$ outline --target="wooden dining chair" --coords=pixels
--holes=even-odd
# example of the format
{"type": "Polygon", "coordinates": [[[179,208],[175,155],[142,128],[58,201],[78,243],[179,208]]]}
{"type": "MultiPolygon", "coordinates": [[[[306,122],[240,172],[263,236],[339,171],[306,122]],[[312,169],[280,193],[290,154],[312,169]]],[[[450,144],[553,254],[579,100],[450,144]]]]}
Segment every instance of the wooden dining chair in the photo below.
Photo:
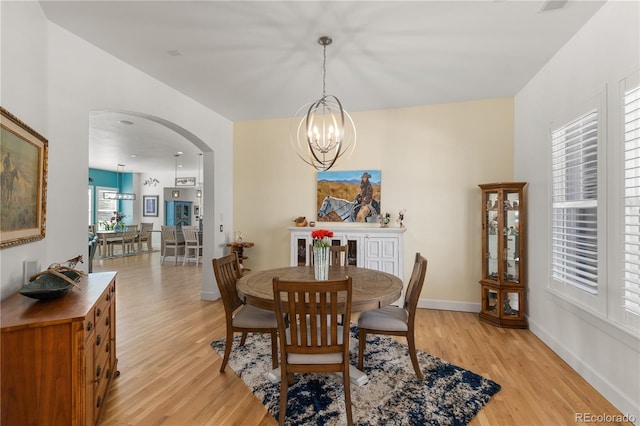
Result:
{"type": "Polygon", "coordinates": [[[136,240],[138,233],[138,225],[126,225],[125,229],[122,233],[118,235],[116,244],[119,244],[121,248],[121,252],[122,256],[129,254],[136,253],[136,240]]]}
{"type": "Polygon", "coordinates": [[[349,364],[349,327],[344,327],[338,324],[338,316],[350,317],[352,302],[352,277],[347,277],[341,280],[305,281],[296,281],[282,280],[276,277],[272,281],[276,316],[280,338],[281,371],[280,392],[279,425],[285,425],[289,385],[294,383],[294,373],[310,373],[341,372],[343,380],[347,421],[349,425],[353,425],[350,389],[349,364]]]}
{"type": "Polygon", "coordinates": [[[265,310],[246,304],[239,298],[236,286],[237,281],[241,275],[239,261],[235,252],[212,261],[214,273],[224,306],[226,326],[226,334],[225,351],[220,372],[224,372],[230,356],[234,333],[238,332],[242,333],[240,346],[244,346],[248,332],[261,333],[269,333],[271,337],[272,353],[272,365],[274,369],[278,367],[277,344],[277,333],[278,325],[276,319],[276,314],[272,311],[265,310]]]}
{"type": "Polygon", "coordinates": [[[418,301],[425,280],[427,265],[427,260],[417,252],[415,259],[412,273],[406,291],[402,308],[390,305],[379,309],[362,312],[359,317],[358,321],[359,335],[358,368],[363,371],[363,359],[367,334],[374,334],[404,336],[407,340],[409,353],[414,370],[419,380],[424,380],[417,358],[415,343],[415,318],[418,301]]]}
{"type": "Polygon", "coordinates": [[[341,266],[346,266],[348,262],[348,245],[340,246],[335,246],[330,246],[329,259],[330,265],[341,266]]]}
{"type": "Polygon", "coordinates": [[[138,253],[142,253],[142,243],[146,243],[148,253],[152,253],[152,237],[151,232],[153,229],[154,223],[141,223],[141,227],[140,231],[136,240],[138,245],[138,253]]]}
{"type": "Polygon", "coordinates": [[[177,265],[177,261],[180,249],[184,247],[184,241],[180,241],[177,235],[176,226],[167,226],[163,225],[161,228],[162,238],[162,249],[161,264],[163,264],[165,258],[168,254],[168,250],[172,250],[172,253],[174,257],[174,264],[177,265]]]}
{"type": "Polygon", "coordinates": [[[192,252],[194,257],[196,262],[196,267],[199,263],[200,253],[203,247],[199,236],[198,230],[198,226],[183,226],[182,230],[184,237],[184,248],[185,252],[183,258],[183,265],[186,263],[192,252]]]}

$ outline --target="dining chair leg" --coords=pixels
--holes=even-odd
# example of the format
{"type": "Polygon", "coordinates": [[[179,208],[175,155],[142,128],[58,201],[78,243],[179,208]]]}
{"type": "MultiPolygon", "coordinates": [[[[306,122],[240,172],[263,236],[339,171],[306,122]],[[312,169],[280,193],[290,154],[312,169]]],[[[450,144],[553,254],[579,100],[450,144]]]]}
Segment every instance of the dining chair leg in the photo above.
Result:
{"type": "Polygon", "coordinates": [[[233,332],[230,327],[227,330],[227,335],[225,345],[225,351],[222,363],[220,368],[220,372],[224,372],[225,369],[229,359],[233,342],[233,332]]]}
{"type": "Polygon", "coordinates": [[[418,362],[415,341],[413,334],[409,333],[407,336],[408,346],[409,353],[413,367],[419,380],[423,381],[423,376],[418,362]]]}
{"type": "Polygon", "coordinates": [[[350,382],[349,371],[350,370],[346,369],[343,374],[343,383],[345,398],[345,406],[348,426],[352,426],[353,424],[352,407],[350,387],[350,382]]]}
{"type": "Polygon", "coordinates": [[[359,370],[364,371],[363,364],[363,360],[364,352],[366,344],[366,334],[361,328],[359,331],[358,359],[358,367],[357,367],[359,370]]]}
{"type": "Polygon", "coordinates": [[[281,375],[280,386],[280,402],[279,417],[278,415],[279,421],[279,425],[285,425],[287,403],[288,395],[288,377],[284,373],[281,375]]]}
{"type": "Polygon", "coordinates": [[[272,332],[271,335],[272,356],[272,368],[275,369],[278,367],[278,362],[277,343],[278,345],[277,338],[277,332],[272,332]]]}
{"type": "Polygon", "coordinates": [[[246,342],[247,334],[248,334],[247,332],[243,332],[241,337],[240,346],[244,346],[245,342],[246,342]]]}

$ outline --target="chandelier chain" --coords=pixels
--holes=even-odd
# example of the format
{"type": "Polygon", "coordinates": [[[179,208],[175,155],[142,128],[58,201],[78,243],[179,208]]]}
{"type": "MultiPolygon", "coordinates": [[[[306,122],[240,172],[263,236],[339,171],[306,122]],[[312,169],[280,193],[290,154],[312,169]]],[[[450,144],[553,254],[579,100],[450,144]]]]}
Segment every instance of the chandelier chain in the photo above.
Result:
{"type": "Polygon", "coordinates": [[[323,100],[326,96],[326,44],[323,44],[323,87],[322,98],[323,100]]]}

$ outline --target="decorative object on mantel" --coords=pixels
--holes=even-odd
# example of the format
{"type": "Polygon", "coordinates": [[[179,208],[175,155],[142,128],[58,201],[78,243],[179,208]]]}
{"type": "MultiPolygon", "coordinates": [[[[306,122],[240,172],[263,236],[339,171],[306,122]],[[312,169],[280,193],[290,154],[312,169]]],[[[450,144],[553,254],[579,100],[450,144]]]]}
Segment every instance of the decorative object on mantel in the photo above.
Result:
{"type": "Polygon", "coordinates": [[[313,254],[314,274],[315,280],[328,280],[329,256],[330,239],[335,234],[331,231],[319,229],[312,232],[311,235],[313,239],[313,254]]]}
{"type": "Polygon", "coordinates": [[[380,215],[380,226],[384,228],[388,227],[389,224],[391,220],[391,216],[390,213],[386,212],[380,215]]]}
{"type": "Polygon", "coordinates": [[[305,217],[301,216],[293,220],[296,224],[297,227],[303,227],[307,226],[308,223],[305,217]]]}
{"type": "Polygon", "coordinates": [[[326,47],[332,43],[332,39],[327,36],[323,36],[318,39],[318,43],[323,47],[323,82],[322,97],[318,100],[303,105],[296,113],[291,124],[291,132],[290,136],[292,146],[297,155],[305,162],[318,170],[330,170],[335,164],[338,159],[344,160],[352,154],[356,144],[356,132],[354,124],[348,112],[344,110],[341,103],[335,95],[326,95],[326,47]]]}
{"type": "Polygon", "coordinates": [[[143,183],[144,186],[153,186],[155,187],[160,181],[156,178],[147,178],[143,183]]]}
{"type": "Polygon", "coordinates": [[[55,299],[64,295],[73,287],[80,289],[76,283],[85,273],[74,268],[77,263],[82,263],[83,256],[80,255],[76,257],[68,260],[62,264],[58,263],[51,264],[47,269],[34,275],[29,278],[29,283],[20,290],[20,294],[34,299],[43,300],[55,299]]]}
{"type": "Polygon", "coordinates": [[[401,209],[398,214],[398,217],[397,222],[401,228],[404,227],[403,220],[404,222],[404,218],[406,211],[406,209],[401,209]]]}

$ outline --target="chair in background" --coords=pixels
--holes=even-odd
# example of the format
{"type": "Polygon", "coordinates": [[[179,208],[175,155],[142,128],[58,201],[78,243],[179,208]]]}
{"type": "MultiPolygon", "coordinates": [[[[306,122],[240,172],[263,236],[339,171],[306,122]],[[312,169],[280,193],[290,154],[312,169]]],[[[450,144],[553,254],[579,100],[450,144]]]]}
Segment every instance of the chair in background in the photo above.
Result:
{"type": "Polygon", "coordinates": [[[129,254],[136,254],[136,239],[138,235],[138,225],[126,225],[125,230],[116,238],[117,242],[115,243],[120,245],[121,249],[122,256],[129,254]]]}
{"type": "Polygon", "coordinates": [[[177,265],[177,261],[180,249],[184,247],[184,241],[180,241],[178,238],[176,228],[175,226],[164,226],[164,224],[161,228],[162,238],[162,251],[161,264],[163,264],[165,258],[168,254],[168,250],[172,250],[172,253],[174,257],[174,264],[177,265]]]}
{"type": "Polygon", "coordinates": [[[147,252],[151,254],[153,250],[152,247],[152,237],[151,232],[153,229],[154,223],[141,223],[141,228],[137,238],[138,253],[142,253],[142,243],[146,243],[147,247],[147,252]]]}
{"type": "Polygon", "coordinates": [[[271,334],[272,356],[272,365],[274,369],[278,367],[277,346],[277,330],[278,326],[274,312],[257,308],[246,304],[239,298],[236,287],[236,283],[240,276],[240,267],[237,255],[234,251],[229,255],[216,259],[212,259],[212,263],[216,280],[223,302],[226,324],[226,333],[225,352],[219,372],[224,372],[229,358],[233,342],[233,335],[237,332],[242,333],[240,346],[244,345],[248,332],[261,333],[267,333],[271,334]]]}
{"type": "Polygon", "coordinates": [[[389,306],[361,313],[358,320],[359,334],[358,369],[363,370],[363,359],[367,334],[375,334],[403,336],[407,339],[409,352],[414,370],[419,380],[423,380],[423,376],[418,363],[415,344],[415,318],[418,301],[425,280],[427,265],[427,260],[418,253],[416,255],[413,269],[404,298],[403,307],[389,306]]]}
{"type": "Polygon", "coordinates": [[[330,246],[329,259],[330,265],[343,266],[347,266],[348,250],[348,245],[340,246],[334,246],[330,246]]]}
{"type": "Polygon", "coordinates": [[[196,267],[199,263],[200,253],[202,249],[202,245],[199,236],[198,230],[198,226],[182,226],[182,230],[184,238],[184,250],[183,265],[186,263],[192,251],[196,262],[196,267]]]}
{"type": "Polygon", "coordinates": [[[342,280],[304,281],[285,281],[275,277],[273,281],[274,300],[280,338],[281,372],[279,424],[284,426],[286,415],[288,392],[288,385],[294,384],[294,373],[308,373],[341,372],[343,380],[347,423],[352,426],[352,414],[349,369],[349,327],[344,327],[338,324],[338,316],[350,317],[352,301],[352,280],[350,276],[342,280]]]}
{"type": "Polygon", "coordinates": [[[100,246],[99,237],[94,233],[88,231],[88,273],[93,273],[93,260],[98,247],[100,246]]]}

